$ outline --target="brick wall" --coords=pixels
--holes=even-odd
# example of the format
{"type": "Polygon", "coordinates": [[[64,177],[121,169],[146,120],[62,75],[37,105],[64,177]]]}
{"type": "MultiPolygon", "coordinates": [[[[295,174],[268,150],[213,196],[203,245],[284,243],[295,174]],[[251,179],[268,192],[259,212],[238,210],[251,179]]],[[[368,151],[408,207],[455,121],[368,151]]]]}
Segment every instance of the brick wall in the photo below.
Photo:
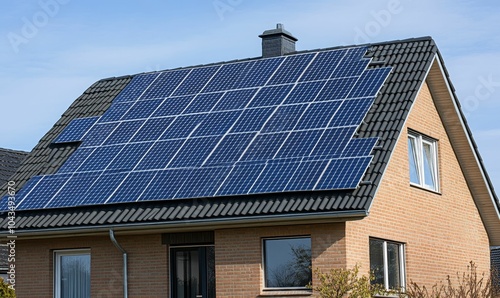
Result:
{"type": "Polygon", "coordinates": [[[462,272],[466,270],[469,261],[477,262],[479,272],[489,270],[489,245],[488,238],[474,202],[468,189],[452,147],[435,108],[428,86],[424,85],[414,106],[391,159],[368,217],[361,221],[346,223],[346,230],[348,266],[352,266],[356,263],[361,264],[366,273],[369,269],[369,256],[368,245],[370,236],[406,243],[407,280],[412,280],[418,283],[429,285],[444,279],[448,274],[453,275],[458,271],[462,272]],[[440,194],[410,186],[407,139],[407,127],[438,140],[440,194]]]}
{"type": "MultiPolygon", "coordinates": [[[[108,236],[100,237],[78,237],[37,240],[18,240],[16,244],[16,290],[18,297],[53,297],[53,251],[58,249],[91,248],[91,296],[96,298],[105,297],[123,297],[123,261],[121,252],[113,245],[108,236]]],[[[128,274],[129,286],[128,291],[130,297],[168,297],[168,281],[167,250],[166,246],[161,244],[161,235],[125,236],[116,236],[117,241],[128,252],[128,274]]]]}
{"type": "Polygon", "coordinates": [[[262,262],[262,238],[269,237],[311,235],[312,263],[313,268],[319,267],[323,268],[344,267],[346,262],[345,254],[344,223],[336,223],[334,224],[308,225],[237,229],[218,230],[215,234],[216,274],[217,297],[255,297],[267,293],[262,292],[263,285],[262,262]]]}

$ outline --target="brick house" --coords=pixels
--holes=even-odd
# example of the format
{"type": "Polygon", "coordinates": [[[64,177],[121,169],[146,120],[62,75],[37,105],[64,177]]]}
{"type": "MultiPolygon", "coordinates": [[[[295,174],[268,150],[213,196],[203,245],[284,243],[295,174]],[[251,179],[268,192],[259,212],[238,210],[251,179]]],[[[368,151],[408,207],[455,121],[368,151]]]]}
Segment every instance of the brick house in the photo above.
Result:
{"type": "MultiPolygon", "coordinates": [[[[20,297],[228,297],[315,296],[304,285],[317,282],[309,268],[352,267],[359,263],[362,271],[375,270],[376,280],[388,288],[404,286],[409,279],[426,286],[464,269],[472,259],[482,272],[490,269],[490,246],[500,246],[499,203],[476,147],[436,45],[430,37],[299,52],[295,51],[296,38],[280,26],[262,33],[263,57],[100,80],[91,86],[72,104],[33,150],[12,179],[18,183],[16,219],[16,291],[20,297]],[[230,112],[220,119],[213,115],[228,110],[240,115],[231,121],[230,112]],[[220,148],[231,148],[218,155],[220,148]]],[[[1,223],[4,231],[8,229],[6,220],[1,223]]]]}

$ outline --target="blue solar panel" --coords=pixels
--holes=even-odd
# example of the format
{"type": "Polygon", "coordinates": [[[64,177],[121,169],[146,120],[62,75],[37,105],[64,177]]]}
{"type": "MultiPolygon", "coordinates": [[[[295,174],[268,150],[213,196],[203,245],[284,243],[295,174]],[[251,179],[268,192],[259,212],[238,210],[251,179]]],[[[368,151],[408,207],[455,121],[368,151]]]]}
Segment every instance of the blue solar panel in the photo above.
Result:
{"type": "Polygon", "coordinates": [[[163,101],[163,99],[158,99],[156,100],[149,100],[139,101],[134,104],[121,119],[122,120],[127,120],[138,119],[149,118],[153,113],[160,105],[163,101]]]}
{"type": "Polygon", "coordinates": [[[105,200],[105,203],[124,202],[128,202],[137,201],[158,173],[157,171],[148,171],[144,172],[133,172],[128,175],[116,189],[116,191],[105,200]]]}
{"type": "Polygon", "coordinates": [[[108,145],[126,143],[133,137],[138,130],[144,124],[145,120],[139,120],[135,121],[120,122],[118,126],[109,136],[103,144],[108,145]]]}
{"type": "Polygon", "coordinates": [[[288,131],[293,129],[297,123],[307,106],[305,103],[300,105],[294,105],[280,106],[270,118],[261,131],[265,133],[272,132],[288,131]]]}
{"type": "Polygon", "coordinates": [[[290,94],[289,94],[284,103],[286,104],[303,103],[311,102],[318,94],[325,84],[326,81],[317,81],[315,82],[310,82],[297,84],[297,85],[290,94]]]}
{"type": "Polygon", "coordinates": [[[78,142],[82,140],[84,135],[88,132],[91,127],[96,123],[99,117],[90,117],[84,118],[73,119],[52,143],[59,143],[78,142]]]}
{"type": "Polygon", "coordinates": [[[314,147],[319,140],[323,132],[322,130],[308,130],[304,131],[299,131],[291,132],[284,143],[282,147],[277,154],[275,158],[282,158],[301,157],[310,155],[314,147]]]}
{"type": "Polygon", "coordinates": [[[200,126],[202,122],[207,116],[207,114],[192,114],[188,115],[184,115],[176,118],[173,122],[160,138],[164,140],[171,139],[186,138],[194,133],[196,129],[200,126]]]}
{"type": "Polygon", "coordinates": [[[195,138],[187,139],[180,150],[171,161],[168,166],[169,168],[188,167],[200,167],[204,161],[208,156],[218,142],[220,138],[218,137],[204,137],[200,138],[195,138]]]}
{"type": "Polygon", "coordinates": [[[216,196],[231,195],[236,195],[247,194],[250,190],[256,180],[264,168],[266,164],[236,164],[232,169],[221,186],[215,194],[216,196]]]}
{"type": "Polygon", "coordinates": [[[148,119],[145,123],[132,138],[131,142],[135,142],[152,141],[158,140],[161,135],[165,132],[175,119],[172,117],[164,117],[162,118],[154,118],[148,119]]]}
{"type": "Polygon", "coordinates": [[[176,140],[172,140],[166,141],[156,142],[152,147],[144,156],[136,168],[137,170],[158,169],[164,169],[169,163],[174,156],[181,147],[184,141],[181,138],[176,140]]]}
{"type": "Polygon", "coordinates": [[[133,170],[134,168],[149,149],[153,146],[153,142],[147,142],[145,143],[133,143],[125,145],[118,155],[112,161],[107,168],[108,170],[129,171],[133,170]]]}
{"type": "Polygon", "coordinates": [[[244,151],[248,146],[255,136],[256,133],[241,133],[243,134],[226,135],[221,141],[209,157],[205,165],[235,164],[240,157],[244,151]]]}
{"type": "Polygon", "coordinates": [[[316,144],[314,149],[311,155],[314,156],[337,157],[339,156],[353,135],[357,127],[345,127],[343,128],[337,128],[329,129],[325,130],[319,141],[316,144]]]}
{"type": "Polygon", "coordinates": [[[311,63],[303,75],[300,79],[300,81],[305,81],[320,80],[329,79],[346,53],[343,51],[329,51],[327,52],[320,52],[311,63]]]}
{"type": "Polygon", "coordinates": [[[291,83],[295,83],[300,77],[310,62],[314,57],[317,53],[310,53],[308,54],[287,56],[276,72],[268,82],[267,85],[273,85],[291,83]]]}
{"type": "Polygon", "coordinates": [[[183,80],[189,72],[189,70],[176,70],[174,71],[169,71],[161,73],[159,76],[139,98],[140,100],[151,99],[161,99],[170,96],[177,87],[183,80]]]}
{"type": "Polygon", "coordinates": [[[51,200],[44,206],[45,208],[58,207],[67,207],[76,205],[81,199],[81,196],[85,194],[91,187],[94,182],[96,181],[99,176],[98,174],[90,173],[79,173],[72,176],[60,190],[57,194],[57,199],[51,200]]]}
{"type": "Polygon", "coordinates": [[[238,77],[242,75],[249,66],[251,67],[251,62],[242,62],[236,63],[226,64],[222,65],[218,72],[214,75],[210,82],[205,86],[202,92],[210,92],[228,90],[234,89],[239,82],[238,77]]]}
{"type": "MultiPolygon", "coordinates": [[[[127,176],[127,173],[119,173],[115,174],[104,174],[99,176],[99,177],[85,194],[81,205],[104,204],[106,201],[127,176]]],[[[141,184],[137,185],[136,184],[136,188],[141,189],[141,184]]]]}
{"type": "Polygon", "coordinates": [[[287,133],[274,133],[270,134],[264,134],[258,135],[247,149],[244,156],[240,159],[244,161],[253,160],[264,160],[273,159],[274,156],[278,151],[288,135],[287,133]]]}
{"type": "Polygon", "coordinates": [[[389,68],[367,69],[369,59],[363,58],[366,47],[308,53],[137,75],[117,97],[101,118],[74,120],[59,137],[58,141],[83,141],[81,145],[54,175],[32,178],[20,192],[25,197],[18,209],[54,208],[83,205],[280,192],[356,188],[371,160],[370,154],[378,138],[357,139],[353,137],[389,73],[389,68]]]}
{"type": "Polygon", "coordinates": [[[258,90],[259,89],[253,88],[254,89],[249,89],[230,91],[226,92],[222,98],[218,102],[212,111],[221,111],[239,109],[243,109],[258,90]]]}
{"type": "Polygon", "coordinates": [[[192,70],[184,81],[180,85],[175,91],[173,95],[177,96],[178,95],[196,94],[200,92],[200,91],[207,83],[210,79],[218,70],[221,66],[211,66],[213,67],[196,68],[192,69],[192,70]]]}
{"type": "Polygon", "coordinates": [[[66,173],[75,172],[96,149],[95,147],[90,147],[92,148],[80,148],[73,153],[63,165],[59,168],[58,173],[66,173]]]}
{"type": "Polygon", "coordinates": [[[224,93],[220,92],[219,92],[217,93],[200,94],[195,97],[183,112],[183,114],[210,112],[215,106],[224,93]]]}
{"type": "Polygon", "coordinates": [[[340,107],[332,120],[329,125],[331,127],[337,127],[348,126],[359,125],[362,120],[372,105],[374,98],[363,98],[360,99],[345,100],[340,107]]]}
{"type": "Polygon", "coordinates": [[[357,77],[353,77],[349,78],[335,79],[327,81],[324,87],[318,95],[314,101],[322,101],[341,100],[345,99],[349,93],[353,88],[358,79],[357,77]]]}
{"type": "Polygon", "coordinates": [[[255,132],[260,131],[263,126],[271,115],[275,108],[263,108],[249,109],[245,109],[232,128],[231,133],[255,132]]]}
{"type": "Polygon", "coordinates": [[[341,157],[348,157],[365,156],[369,156],[374,147],[378,140],[378,138],[362,138],[358,139],[352,138],[342,152],[341,157]]]}
{"type": "Polygon", "coordinates": [[[187,169],[173,169],[167,170],[159,171],[156,176],[152,179],[150,184],[144,189],[144,191],[138,200],[159,200],[170,199],[174,198],[176,194],[179,190],[188,180],[191,171],[187,169]]]}
{"type": "Polygon", "coordinates": [[[235,88],[246,88],[250,87],[263,86],[269,79],[279,66],[283,59],[277,58],[279,59],[265,59],[261,60],[253,61],[242,76],[239,77],[238,82],[235,86],[235,88]]]}
{"type": "Polygon", "coordinates": [[[372,97],[376,96],[387,76],[391,70],[391,68],[384,68],[380,69],[371,69],[367,70],[362,74],[357,83],[351,91],[349,95],[350,98],[363,97],[372,97]]]}
{"type": "Polygon", "coordinates": [[[159,73],[152,73],[150,74],[146,74],[136,75],[128,85],[120,93],[114,100],[114,104],[115,103],[130,101],[136,101],[148,87],[159,75],[159,73]]]}
{"type": "Polygon", "coordinates": [[[78,169],[79,172],[94,171],[102,171],[106,169],[106,168],[117,155],[123,149],[124,145],[116,145],[114,146],[106,146],[97,148],[90,156],[78,169]]]}
{"type": "Polygon", "coordinates": [[[290,91],[294,85],[282,85],[280,86],[265,87],[260,89],[251,102],[250,101],[249,107],[254,107],[273,106],[281,104],[284,100],[287,95],[290,91]]]}
{"type": "Polygon", "coordinates": [[[69,180],[70,176],[68,175],[55,175],[53,176],[43,176],[34,188],[30,194],[26,195],[24,199],[20,204],[21,209],[32,209],[45,208],[47,203],[51,201],[54,196],[67,181],[69,180]]]}
{"type": "Polygon", "coordinates": [[[284,189],[284,191],[294,191],[309,190],[314,189],[314,187],[323,172],[329,161],[327,160],[320,160],[318,161],[313,161],[301,162],[294,174],[284,189]]]}
{"type": "Polygon", "coordinates": [[[85,147],[92,146],[100,146],[110,135],[119,124],[120,123],[114,122],[112,123],[99,124],[94,125],[90,131],[84,136],[83,146],[85,147]]]}
{"type": "Polygon", "coordinates": [[[252,193],[259,193],[280,192],[284,189],[295,172],[299,164],[300,163],[294,162],[274,162],[276,163],[267,164],[264,170],[260,174],[254,185],[252,187],[250,191],[252,193]]]}
{"type": "Polygon", "coordinates": [[[121,119],[134,104],[134,102],[130,102],[118,103],[114,102],[110,107],[103,115],[99,120],[99,123],[104,123],[108,122],[117,121],[121,119]]]}
{"type": "Polygon", "coordinates": [[[181,114],[183,110],[187,107],[192,100],[193,100],[194,96],[190,96],[172,97],[166,98],[156,111],[151,115],[154,117],[173,116],[181,114]]]}
{"type": "Polygon", "coordinates": [[[220,112],[212,113],[205,115],[203,121],[199,127],[193,132],[192,136],[200,136],[221,135],[225,134],[231,127],[235,122],[241,114],[241,111],[229,111],[227,112],[220,112]]]}
{"type": "Polygon", "coordinates": [[[300,119],[296,125],[295,129],[299,130],[306,129],[311,129],[326,128],[330,122],[332,118],[336,113],[341,104],[341,101],[332,101],[326,102],[314,103],[309,106],[300,119]]]}
{"type": "Polygon", "coordinates": [[[365,157],[349,158],[332,160],[328,166],[314,189],[317,190],[340,189],[354,189],[359,183],[363,174],[371,161],[372,157],[365,157]]]}
{"type": "Polygon", "coordinates": [[[206,168],[200,168],[195,170],[191,172],[191,175],[187,177],[188,182],[184,185],[179,190],[175,195],[175,198],[209,197],[213,195],[221,184],[231,169],[228,167],[208,167],[206,168]]]}

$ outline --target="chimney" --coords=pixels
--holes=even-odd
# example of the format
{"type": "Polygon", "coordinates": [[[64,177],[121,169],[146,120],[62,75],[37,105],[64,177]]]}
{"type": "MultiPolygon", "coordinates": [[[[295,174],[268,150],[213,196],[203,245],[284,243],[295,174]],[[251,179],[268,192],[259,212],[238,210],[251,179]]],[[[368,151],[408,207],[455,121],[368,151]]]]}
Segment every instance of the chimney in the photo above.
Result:
{"type": "Polygon", "coordinates": [[[283,24],[277,23],[276,29],[266,30],[258,37],[262,38],[262,58],[270,57],[281,56],[285,54],[295,52],[295,43],[298,39],[294,37],[291,33],[285,30],[283,24]]]}

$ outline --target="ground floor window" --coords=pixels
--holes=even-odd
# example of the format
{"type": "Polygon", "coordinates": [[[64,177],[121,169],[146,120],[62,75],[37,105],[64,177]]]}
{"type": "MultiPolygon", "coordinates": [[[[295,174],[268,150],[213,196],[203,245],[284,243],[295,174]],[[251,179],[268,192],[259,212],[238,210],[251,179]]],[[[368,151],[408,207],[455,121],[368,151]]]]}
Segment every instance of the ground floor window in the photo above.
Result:
{"type": "Polygon", "coordinates": [[[54,252],[55,268],[54,292],[56,298],[85,298],[90,297],[90,250],[59,250],[54,252]]]}
{"type": "Polygon", "coordinates": [[[291,237],[289,238],[273,238],[263,239],[263,252],[264,266],[265,288],[270,289],[297,288],[304,288],[312,281],[311,262],[311,237],[291,237]]]}
{"type": "Polygon", "coordinates": [[[371,282],[374,284],[382,284],[387,290],[392,289],[399,289],[405,287],[405,267],[404,244],[400,243],[378,239],[370,239],[370,268],[376,278],[371,282]]]}

